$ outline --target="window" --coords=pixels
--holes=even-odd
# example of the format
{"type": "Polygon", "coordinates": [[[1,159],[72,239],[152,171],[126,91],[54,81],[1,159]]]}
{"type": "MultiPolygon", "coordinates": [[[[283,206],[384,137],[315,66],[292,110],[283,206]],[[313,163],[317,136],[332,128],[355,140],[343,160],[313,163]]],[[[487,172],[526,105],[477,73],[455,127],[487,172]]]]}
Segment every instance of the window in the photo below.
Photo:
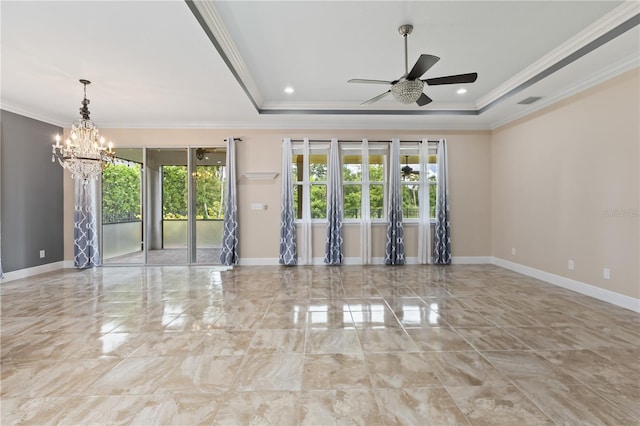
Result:
{"type": "Polygon", "coordinates": [[[403,219],[418,219],[420,202],[419,198],[421,178],[420,177],[421,170],[420,170],[419,147],[404,149],[401,147],[400,155],[402,164],[401,171],[401,185],[403,205],[403,219]]]}
{"type": "Polygon", "coordinates": [[[361,218],[362,188],[362,156],[361,149],[342,149],[343,175],[343,201],[344,219],[356,219],[361,218]]]}
{"type": "Polygon", "coordinates": [[[328,153],[326,149],[311,149],[309,156],[309,171],[311,219],[327,219],[327,165],[328,153]]]}
{"type": "Polygon", "coordinates": [[[303,207],[307,202],[309,203],[310,219],[319,220],[326,220],[327,216],[327,179],[328,143],[323,143],[313,144],[313,147],[305,147],[303,143],[297,142],[292,144],[292,174],[294,209],[294,214],[297,219],[303,219],[303,207]]]}
{"type": "Polygon", "coordinates": [[[369,184],[370,215],[372,220],[386,218],[386,211],[385,207],[386,203],[385,178],[386,174],[385,163],[386,165],[386,150],[383,148],[370,148],[368,158],[369,184]]]}
{"type": "MultiPolygon", "coordinates": [[[[389,144],[385,142],[369,142],[367,154],[362,152],[362,142],[342,142],[340,146],[342,166],[344,221],[348,222],[357,222],[363,218],[362,205],[363,200],[369,199],[369,220],[382,222],[386,220],[388,153],[389,144]]],[[[292,142],[292,173],[294,208],[296,219],[303,220],[303,207],[308,204],[311,220],[322,221],[327,219],[327,171],[329,143],[324,141],[318,142],[311,141],[307,146],[302,142],[292,142]]],[[[425,171],[421,171],[420,150],[420,142],[401,142],[401,154],[403,217],[406,222],[416,222],[420,217],[420,185],[428,182],[430,202],[430,218],[435,219],[436,180],[437,174],[436,155],[436,146],[430,146],[425,171]]]]}
{"type": "Polygon", "coordinates": [[[422,181],[429,185],[429,215],[430,219],[435,219],[435,210],[437,182],[437,159],[435,146],[430,146],[426,164],[425,171],[421,170],[420,151],[418,146],[413,147],[405,145],[404,147],[401,146],[402,195],[403,203],[403,219],[410,222],[419,219],[420,197],[420,186],[422,181]],[[422,178],[422,173],[425,173],[424,180],[422,178]]]}

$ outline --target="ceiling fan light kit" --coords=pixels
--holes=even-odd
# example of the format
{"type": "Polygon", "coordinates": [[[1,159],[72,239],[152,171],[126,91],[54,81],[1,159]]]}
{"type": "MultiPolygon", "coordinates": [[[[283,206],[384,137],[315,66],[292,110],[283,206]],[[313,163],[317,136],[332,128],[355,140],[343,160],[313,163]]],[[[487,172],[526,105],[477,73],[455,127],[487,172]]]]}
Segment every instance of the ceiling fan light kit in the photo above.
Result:
{"type": "Polygon", "coordinates": [[[354,79],[348,80],[349,83],[390,84],[391,88],[387,91],[364,102],[360,105],[366,105],[371,104],[381,99],[390,93],[392,94],[395,100],[403,104],[410,104],[415,102],[419,106],[423,106],[433,101],[423,91],[425,82],[428,85],[460,84],[476,82],[477,77],[477,73],[471,73],[447,76],[422,80],[419,78],[439,61],[439,57],[427,54],[421,54],[411,70],[408,69],[408,57],[407,38],[413,29],[413,25],[403,25],[398,28],[398,31],[404,40],[405,73],[402,77],[394,81],[363,79],[354,79]]]}
{"type": "Polygon", "coordinates": [[[391,91],[394,98],[397,101],[403,104],[410,104],[416,102],[423,92],[424,82],[420,80],[402,80],[392,86],[391,91]]]}

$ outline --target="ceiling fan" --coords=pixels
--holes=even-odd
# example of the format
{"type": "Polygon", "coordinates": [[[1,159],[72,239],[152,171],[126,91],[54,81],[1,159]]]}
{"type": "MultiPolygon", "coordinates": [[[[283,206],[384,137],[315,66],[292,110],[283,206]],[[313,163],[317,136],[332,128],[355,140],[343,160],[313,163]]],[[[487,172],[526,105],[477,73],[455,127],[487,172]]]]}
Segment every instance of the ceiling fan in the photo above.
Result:
{"type": "Polygon", "coordinates": [[[408,161],[409,163],[409,156],[407,155],[405,155],[405,165],[401,170],[403,174],[404,177],[408,177],[412,174],[417,174],[418,172],[413,170],[413,168],[409,166],[408,161]]]}
{"type": "Polygon", "coordinates": [[[420,55],[410,72],[408,69],[407,48],[407,36],[412,33],[413,25],[402,25],[397,29],[404,39],[405,67],[405,74],[397,80],[390,81],[382,80],[360,79],[352,79],[347,82],[352,83],[390,84],[391,88],[387,91],[360,104],[365,105],[371,104],[381,99],[391,93],[397,101],[405,104],[409,104],[415,102],[421,107],[433,101],[423,91],[424,83],[431,85],[458,84],[475,82],[477,78],[477,72],[439,77],[422,80],[419,78],[438,62],[440,58],[436,56],[425,54],[420,55]]]}

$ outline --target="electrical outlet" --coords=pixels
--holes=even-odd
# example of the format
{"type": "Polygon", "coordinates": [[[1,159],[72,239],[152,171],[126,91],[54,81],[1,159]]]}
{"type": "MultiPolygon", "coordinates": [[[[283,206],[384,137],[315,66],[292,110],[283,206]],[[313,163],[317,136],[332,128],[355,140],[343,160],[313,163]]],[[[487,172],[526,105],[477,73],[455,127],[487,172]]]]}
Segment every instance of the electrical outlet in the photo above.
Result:
{"type": "Polygon", "coordinates": [[[574,270],[574,261],[572,260],[568,260],[568,269],[570,270],[574,270]]]}
{"type": "Polygon", "coordinates": [[[514,246],[511,250],[511,253],[514,257],[516,254],[516,249],[514,246]]]}
{"type": "Polygon", "coordinates": [[[45,250],[40,250],[39,255],[40,258],[45,258],[45,250]]]}
{"type": "Polygon", "coordinates": [[[603,278],[609,280],[610,278],[610,269],[608,268],[604,268],[603,273],[603,278]]]}

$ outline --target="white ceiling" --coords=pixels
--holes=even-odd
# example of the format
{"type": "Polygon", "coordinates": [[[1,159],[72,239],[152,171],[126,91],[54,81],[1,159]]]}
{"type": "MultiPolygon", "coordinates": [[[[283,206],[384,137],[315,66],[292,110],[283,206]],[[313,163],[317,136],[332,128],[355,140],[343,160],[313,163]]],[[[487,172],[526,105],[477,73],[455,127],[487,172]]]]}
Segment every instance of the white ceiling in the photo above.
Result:
{"type": "Polygon", "coordinates": [[[92,118],[100,127],[349,128],[492,129],[640,64],[639,1],[222,1],[208,2],[160,1],[0,1],[1,32],[1,108],[64,126],[77,118],[83,91],[78,79],[85,78],[94,82],[87,89],[92,118]],[[425,86],[425,91],[434,101],[425,107],[399,105],[389,96],[370,106],[359,103],[387,90],[387,86],[346,83],[351,78],[395,80],[404,74],[403,40],[396,29],[404,23],[415,26],[408,40],[409,69],[422,52],[442,58],[423,78],[477,71],[479,76],[464,95],[455,94],[460,85],[425,86]],[[516,103],[529,96],[542,96],[541,100],[527,107],[516,103]],[[286,85],[295,88],[294,94],[283,93],[286,85]]]}

